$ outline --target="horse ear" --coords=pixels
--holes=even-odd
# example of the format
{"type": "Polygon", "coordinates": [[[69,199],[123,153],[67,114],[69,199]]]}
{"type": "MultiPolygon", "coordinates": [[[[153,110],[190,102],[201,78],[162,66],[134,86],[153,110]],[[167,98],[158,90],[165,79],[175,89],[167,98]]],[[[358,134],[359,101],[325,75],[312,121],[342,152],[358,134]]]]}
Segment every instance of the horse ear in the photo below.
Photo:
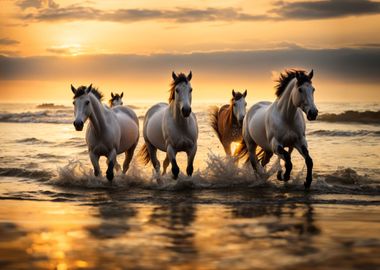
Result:
{"type": "Polygon", "coordinates": [[[244,98],[247,96],[247,89],[246,89],[243,94],[244,98]]]}
{"type": "Polygon", "coordinates": [[[297,70],[295,74],[297,81],[301,80],[300,79],[300,74],[297,70]]]}
{"type": "Polygon", "coordinates": [[[192,78],[192,72],[190,69],[190,72],[187,77],[187,79],[189,82],[192,78]]]}
{"type": "Polygon", "coordinates": [[[235,97],[236,94],[233,88],[232,92],[232,96],[235,97]]]}
{"type": "Polygon", "coordinates": [[[123,91],[120,96],[120,98],[123,98],[123,91]]]}
{"type": "Polygon", "coordinates": [[[111,94],[111,98],[114,98],[114,95],[112,91],[111,94]]]}
{"type": "Polygon", "coordinates": [[[308,75],[309,79],[311,80],[313,77],[313,68],[308,75]]]}
{"type": "Polygon", "coordinates": [[[92,89],[92,85],[91,83],[89,87],[88,85],[88,87],[85,92],[86,92],[86,94],[90,93],[92,89]]]}
{"type": "Polygon", "coordinates": [[[176,81],[178,77],[177,76],[173,70],[172,75],[172,77],[174,81],[176,81]]]}
{"type": "Polygon", "coordinates": [[[75,96],[77,90],[75,88],[71,83],[71,89],[75,96]]]}

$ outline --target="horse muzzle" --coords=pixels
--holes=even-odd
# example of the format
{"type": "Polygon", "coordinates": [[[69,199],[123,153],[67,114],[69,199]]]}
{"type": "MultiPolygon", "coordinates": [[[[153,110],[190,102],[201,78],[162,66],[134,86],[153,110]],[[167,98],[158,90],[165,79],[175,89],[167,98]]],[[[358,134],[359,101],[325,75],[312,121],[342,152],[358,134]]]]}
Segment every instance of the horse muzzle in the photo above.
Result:
{"type": "Polygon", "coordinates": [[[313,109],[309,110],[307,114],[307,118],[309,121],[313,121],[317,119],[318,114],[318,110],[316,109],[313,109]]]}
{"type": "Polygon", "coordinates": [[[186,118],[187,116],[188,118],[191,113],[191,107],[184,107],[181,109],[182,115],[186,118]]]}
{"type": "Polygon", "coordinates": [[[76,131],[82,131],[84,126],[84,122],[80,120],[76,120],[73,122],[74,128],[75,126],[76,131]]]}

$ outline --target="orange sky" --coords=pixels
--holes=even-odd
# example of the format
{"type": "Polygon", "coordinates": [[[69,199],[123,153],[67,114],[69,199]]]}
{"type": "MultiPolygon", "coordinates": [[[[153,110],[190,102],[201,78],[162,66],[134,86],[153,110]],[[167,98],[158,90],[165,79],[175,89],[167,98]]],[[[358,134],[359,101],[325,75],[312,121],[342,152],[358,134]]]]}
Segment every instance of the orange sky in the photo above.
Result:
{"type": "Polygon", "coordinates": [[[68,92],[70,83],[81,84],[92,82],[108,93],[113,90],[120,89],[131,92],[129,96],[139,100],[141,91],[148,93],[152,99],[161,99],[166,93],[170,79],[170,70],[184,71],[193,70],[195,89],[199,89],[195,97],[202,99],[214,98],[222,93],[228,93],[221,97],[228,96],[232,88],[247,88],[256,94],[257,98],[273,98],[273,79],[278,72],[288,67],[315,68],[315,82],[320,100],[380,100],[380,95],[377,90],[380,58],[380,2],[369,0],[357,1],[353,0],[285,1],[281,2],[260,0],[252,1],[238,0],[214,1],[170,1],[166,2],[141,0],[129,1],[113,0],[109,1],[3,0],[0,14],[0,49],[1,79],[0,101],[55,99],[64,99],[68,92]],[[83,64],[90,59],[99,59],[87,67],[83,64]],[[250,62],[243,62],[247,58],[245,52],[252,53],[250,62]],[[107,69],[95,69],[94,65],[104,65],[107,69]],[[131,59],[130,64],[127,68],[124,59],[131,59]],[[272,51],[277,53],[275,57],[270,56],[272,51]],[[224,52],[215,57],[214,52],[224,52]],[[195,53],[201,53],[206,57],[201,57],[195,53]],[[289,51],[295,57],[289,58],[289,51]],[[41,59],[45,59],[46,63],[41,64],[41,59]],[[126,69],[124,73],[117,68],[126,69]],[[62,63],[57,67],[56,61],[62,63]],[[69,71],[75,69],[74,75],[69,71]]]}

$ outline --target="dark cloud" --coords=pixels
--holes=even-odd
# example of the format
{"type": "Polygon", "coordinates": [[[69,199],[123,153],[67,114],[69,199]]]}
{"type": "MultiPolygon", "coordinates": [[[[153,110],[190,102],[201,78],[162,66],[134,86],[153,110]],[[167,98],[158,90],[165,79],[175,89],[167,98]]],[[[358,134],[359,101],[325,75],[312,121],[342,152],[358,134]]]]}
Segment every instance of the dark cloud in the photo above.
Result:
{"type": "Polygon", "coordinates": [[[16,5],[20,7],[21,9],[34,8],[38,9],[43,8],[57,8],[60,6],[53,0],[18,0],[17,2],[16,0],[16,5]]]}
{"type": "Polygon", "coordinates": [[[380,14],[380,2],[376,2],[371,0],[332,0],[310,1],[295,2],[279,1],[273,4],[274,8],[266,13],[262,14],[253,14],[247,13],[239,9],[230,7],[226,8],[213,8],[211,7],[202,9],[181,7],[169,10],[161,9],[127,9],[105,10],[98,9],[90,6],[77,5],[77,4],[62,7],[52,0],[21,0],[17,2],[18,6],[24,10],[31,7],[36,9],[23,14],[22,18],[28,21],[46,21],[50,22],[65,21],[92,20],[122,22],[132,22],[152,20],[168,21],[178,23],[187,23],[209,21],[220,21],[229,22],[233,21],[298,20],[323,19],[376,14],[380,14]]]}
{"type": "Polygon", "coordinates": [[[314,50],[295,47],[291,49],[284,49],[253,51],[241,51],[177,54],[157,54],[148,56],[134,55],[85,55],[73,57],[57,57],[53,56],[35,57],[0,57],[0,80],[14,80],[18,79],[27,80],[56,80],[61,79],[71,81],[75,79],[81,80],[86,79],[94,80],[100,76],[107,78],[137,78],[141,79],[145,76],[156,78],[168,74],[173,70],[186,71],[191,70],[200,77],[214,79],[226,77],[243,78],[248,78],[253,81],[260,80],[274,70],[280,71],[286,68],[297,67],[308,69],[314,68],[317,78],[327,78],[337,81],[365,83],[380,83],[380,48],[354,48],[326,49],[314,50]]]}
{"type": "Polygon", "coordinates": [[[0,45],[15,45],[21,43],[18,41],[13,39],[7,38],[0,38],[0,45]]]}
{"type": "Polygon", "coordinates": [[[275,8],[270,12],[276,15],[281,19],[298,20],[296,19],[306,20],[323,19],[365,15],[378,14],[380,13],[380,2],[368,0],[324,0],[320,1],[309,1],[295,2],[279,1],[275,3],[275,8]]]}
{"type": "Polygon", "coordinates": [[[207,8],[203,9],[181,8],[177,8],[173,10],[143,9],[119,9],[111,11],[105,11],[95,8],[75,5],[71,5],[66,7],[41,9],[36,12],[25,14],[23,19],[35,21],[66,21],[89,20],[127,22],[132,22],[148,20],[155,20],[170,21],[178,23],[183,23],[207,21],[247,21],[262,20],[269,19],[264,15],[253,15],[241,12],[240,10],[233,8],[207,8]]]}

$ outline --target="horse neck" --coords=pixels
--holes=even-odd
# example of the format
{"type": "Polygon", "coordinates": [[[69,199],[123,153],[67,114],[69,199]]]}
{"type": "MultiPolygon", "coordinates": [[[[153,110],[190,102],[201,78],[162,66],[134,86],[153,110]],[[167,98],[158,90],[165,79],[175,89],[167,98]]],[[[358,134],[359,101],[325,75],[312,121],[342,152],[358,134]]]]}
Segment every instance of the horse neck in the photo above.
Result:
{"type": "Polygon", "coordinates": [[[105,116],[105,111],[104,107],[100,101],[92,94],[89,94],[92,108],[92,112],[89,117],[92,124],[94,128],[98,134],[101,134],[104,129],[105,131],[106,125],[105,116]]]}
{"type": "Polygon", "coordinates": [[[186,125],[187,121],[188,120],[184,117],[183,116],[179,107],[176,103],[175,100],[172,100],[169,105],[170,114],[171,114],[175,122],[180,125],[186,125]]]}
{"type": "Polygon", "coordinates": [[[233,106],[232,102],[231,102],[227,110],[227,121],[228,125],[232,126],[233,124],[233,123],[237,122],[235,116],[233,112],[233,106]]]}
{"type": "Polygon", "coordinates": [[[293,120],[295,116],[297,111],[297,107],[293,105],[292,96],[292,91],[297,88],[295,86],[296,82],[294,78],[288,85],[284,92],[280,97],[278,100],[278,109],[284,118],[289,120],[293,120]]]}

